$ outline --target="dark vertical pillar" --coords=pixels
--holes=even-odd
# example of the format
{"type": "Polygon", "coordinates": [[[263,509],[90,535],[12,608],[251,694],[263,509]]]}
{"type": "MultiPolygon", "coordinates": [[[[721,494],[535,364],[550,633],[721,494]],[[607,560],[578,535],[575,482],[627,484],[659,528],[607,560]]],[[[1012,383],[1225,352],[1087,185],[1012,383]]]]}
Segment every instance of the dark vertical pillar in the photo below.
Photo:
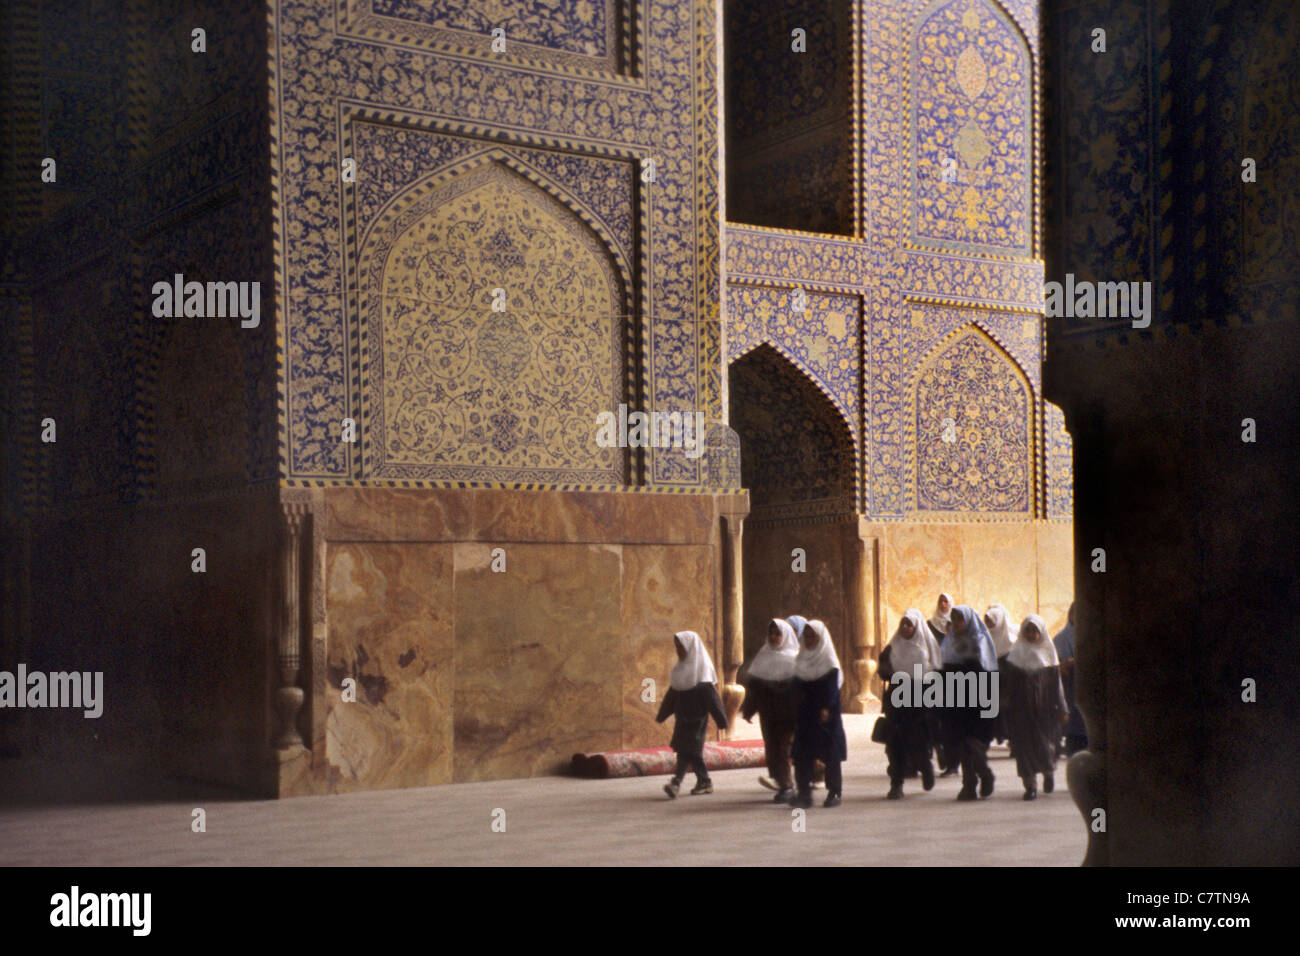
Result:
{"type": "Polygon", "coordinates": [[[1300,405],[1294,383],[1300,360],[1300,234],[1295,157],[1300,129],[1292,65],[1300,55],[1300,7],[1276,0],[1108,0],[1048,3],[1044,7],[1046,281],[1151,282],[1149,326],[1138,316],[1048,316],[1044,395],[1062,407],[1074,442],[1078,696],[1089,730],[1089,748],[1069,765],[1070,790],[1091,830],[1086,863],[1122,865],[1295,864],[1300,861],[1300,706],[1297,554],[1300,405]],[[1095,49],[1097,30],[1105,30],[1106,52],[1095,49]]]}

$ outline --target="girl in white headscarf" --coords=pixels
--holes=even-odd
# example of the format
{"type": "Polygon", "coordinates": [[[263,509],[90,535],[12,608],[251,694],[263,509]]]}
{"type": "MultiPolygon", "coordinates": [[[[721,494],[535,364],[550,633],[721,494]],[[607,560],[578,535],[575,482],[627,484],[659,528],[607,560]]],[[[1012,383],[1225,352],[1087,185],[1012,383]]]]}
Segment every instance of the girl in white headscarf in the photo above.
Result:
{"type": "Polygon", "coordinates": [[[815,760],[821,760],[826,766],[827,807],[840,806],[842,787],[842,763],[847,757],[847,747],[841,714],[840,689],[843,679],[841,667],[827,628],[823,622],[813,619],[807,623],[795,662],[794,681],[797,696],[796,723],[792,752],[798,793],[790,800],[793,806],[808,807],[812,804],[811,789],[815,760]]]}
{"type": "MultiPolygon", "coordinates": [[[[992,639],[1000,670],[1015,641],[1015,635],[1011,632],[1009,612],[1002,604],[992,604],[984,615],[984,620],[992,639]]],[[[994,719],[994,739],[1000,744],[1008,739],[1004,714],[1000,711],[994,719]]]]}
{"type": "Polygon", "coordinates": [[[767,766],[773,783],[765,784],[778,790],[774,801],[787,803],[793,792],[790,757],[794,726],[793,676],[799,644],[794,628],[785,620],[776,618],[769,622],[767,637],[762,647],[749,665],[745,682],[746,692],[741,712],[746,721],[751,721],[754,714],[759,713],[767,766]]]}
{"type": "Polygon", "coordinates": [[[1057,741],[1069,715],[1061,680],[1057,652],[1041,616],[1032,613],[1022,622],[1019,639],[1012,647],[1000,672],[1002,704],[1019,775],[1024,783],[1026,801],[1037,797],[1036,777],[1040,772],[1043,776],[1043,792],[1053,792],[1057,741]]]}
{"type": "Polygon", "coordinates": [[[1009,612],[1002,604],[992,604],[986,612],[984,619],[993,642],[996,655],[1000,664],[1004,661],[1015,641],[1015,634],[1011,632],[1009,612]]]}
{"type": "Polygon", "coordinates": [[[655,721],[663,722],[670,716],[676,717],[671,746],[678,755],[675,775],[663,788],[670,798],[675,798],[687,770],[693,769],[698,780],[691,794],[710,794],[713,790],[703,756],[703,751],[709,716],[713,717],[719,729],[726,730],[727,718],[718,692],[716,671],[699,635],[693,631],[682,631],[673,636],[678,662],[671,670],[669,690],[665,696],[655,721]]]}
{"type": "MultiPolygon", "coordinates": [[[[979,703],[967,700],[962,707],[954,700],[948,700],[944,710],[943,722],[950,759],[956,759],[962,770],[962,787],[957,798],[963,802],[991,796],[994,790],[995,776],[988,763],[987,750],[993,735],[993,719],[985,716],[979,703]]],[[[948,635],[941,644],[945,672],[955,674],[976,674],[976,681],[991,681],[990,675],[998,670],[992,639],[981,616],[970,607],[965,605],[953,608],[948,635]]]]}
{"type": "Polygon", "coordinates": [[[903,794],[903,781],[909,773],[920,771],[924,790],[934,787],[934,772],[931,760],[931,726],[926,709],[915,705],[910,684],[927,673],[942,669],[942,657],[938,646],[920,610],[910,608],[904,615],[895,633],[880,655],[877,673],[889,686],[895,675],[900,675],[897,687],[886,686],[882,705],[887,737],[885,746],[890,783],[888,799],[900,799],[903,794]]]}
{"type": "Polygon", "coordinates": [[[945,592],[939,595],[935,611],[929,619],[929,625],[932,633],[936,640],[941,642],[946,636],[953,604],[951,595],[945,592]]]}

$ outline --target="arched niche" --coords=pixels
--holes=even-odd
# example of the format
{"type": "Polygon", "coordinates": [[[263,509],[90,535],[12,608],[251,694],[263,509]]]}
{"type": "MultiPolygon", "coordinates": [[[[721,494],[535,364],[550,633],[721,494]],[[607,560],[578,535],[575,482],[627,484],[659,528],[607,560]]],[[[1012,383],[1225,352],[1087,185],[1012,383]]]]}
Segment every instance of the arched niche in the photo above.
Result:
{"type": "Polygon", "coordinates": [[[363,456],[365,477],[520,482],[623,482],[628,472],[625,450],[597,445],[598,414],[616,411],[624,393],[626,291],[610,251],[593,227],[546,189],[496,157],[482,159],[417,185],[395,201],[365,238],[360,257],[358,300],[363,339],[363,456]]]}
{"type": "Polygon", "coordinates": [[[803,370],[771,345],[762,344],[732,362],[729,371],[730,425],[740,435],[742,481],[751,494],[751,514],[757,515],[770,506],[843,502],[845,510],[853,510],[855,487],[855,447],[852,433],[840,410],[803,370]]]}
{"type": "Polygon", "coordinates": [[[978,326],[970,324],[952,334],[924,360],[914,381],[912,402],[911,503],[917,513],[1032,513],[1033,394],[1029,380],[1007,352],[978,326]]]}
{"type": "Polygon", "coordinates": [[[826,621],[845,668],[845,699],[855,693],[853,626],[861,611],[852,607],[851,571],[855,554],[845,529],[856,532],[854,437],[841,411],[802,369],[771,345],[763,343],[734,361],[729,368],[729,409],[731,426],[740,437],[742,483],[750,492],[751,509],[743,528],[743,624],[746,659],[750,659],[761,644],[768,619],[798,614],[826,621]]]}

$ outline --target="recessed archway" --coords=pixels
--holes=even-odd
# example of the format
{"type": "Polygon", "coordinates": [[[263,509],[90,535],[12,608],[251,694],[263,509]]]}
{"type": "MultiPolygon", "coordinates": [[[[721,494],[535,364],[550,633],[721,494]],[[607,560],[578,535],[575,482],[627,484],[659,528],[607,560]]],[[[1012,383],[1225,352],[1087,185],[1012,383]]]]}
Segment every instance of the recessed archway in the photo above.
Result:
{"type": "Polygon", "coordinates": [[[856,678],[849,663],[851,615],[845,583],[845,522],[856,521],[854,438],[840,411],[803,371],[770,345],[761,345],[732,363],[729,370],[730,425],[740,436],[742,482],[751,495],[751,510],[743,533],[744,597],[744,630],[747,660],[758,650],[769,619],[797,614],[826,621],[845,669],[845,693],[856,678]]]}

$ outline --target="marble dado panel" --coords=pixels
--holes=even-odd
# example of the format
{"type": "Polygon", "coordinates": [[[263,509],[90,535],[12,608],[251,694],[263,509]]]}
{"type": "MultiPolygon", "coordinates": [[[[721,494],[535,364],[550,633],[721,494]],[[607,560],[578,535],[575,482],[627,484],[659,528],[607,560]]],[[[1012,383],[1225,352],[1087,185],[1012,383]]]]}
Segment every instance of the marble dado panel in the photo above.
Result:
{"type": "Polygon", "coordinates": [[[408,489],[373,487],[322,489],[320,515],[324,537],[329,541],[454,542],[475,541],[485,543],[559,541],[598,544],[708,544],[712,539],[719,502],[735,496],[535,491],[495,489],[408,489]]]}
{"type": "Polygon", "coordinates": [[[621,742],[622,706],[622,617],[621,612],[622,548],[615,546],[556,544],[511,544],[505,573],[492,571],[490,549],[484,544],[457,544],[454,597],[455,637],[454,688],[454,780],[468,781],[556,772],[573,753],[618,747],[621,742]]]}
{"type": "Polygon", "coordinates": [[[707,496],[595,495],[513,492],[423,491],[328,489],[323,511],[327,637],[324,739],[316,743],[315,770],[294,786],[306,790],[340,792],[555,773],[577,752],[665,743],[665,728],[652,722],[657,702],[642,699],[648,677],[662,696],[673,660],[671,633],[688,628],[700,633],[720,663],[716,530],[718,500],[707,496]],[[630,529],[647,523],[661,543],[637,544],[630,529]],[[357,701],[342,701],[342,679],[357,680],[357,701]],[[493,547],[505,543],[505,571],[493,570],[493,547]],[[635,500],[630,508],[618,509],[613,499],[635,500]]]}
{"type": "Polygon", "coordinates": [[[1030,612],[1042,615],[1054,635],[1064,625],[1073,594],[1073,524],[1038,520],[997,524],[894,523],[869,525],[863,533],[880,540],[880,592],[883,609],[883,640],[891,637],[906,609],[916,607],[929,617],[941,592],[951,593],[956,604],[968,604],[983,613],[992,602],[1004,604],[1017,624],[1030,612]]]}
{"type": "Polygon", "coordinates": [[[329,634],[326,651],[326,710],[323,748],[328,790],[434,785],[452,780],[453,732],[453,670],[452,545],[442,544],[366,542],[332,545],[327,548],[326,582],[329,634]],[[342,681],[348,677],[356,682],[356,701],[342,700],[342,681]]]}
{"type": "Polygon", "coordinates": [[[675,657],[669,637],[682,629],[694,629],[706,640],[716,667],[721,668],[725,657],[719,640],[711,640],[708,634],[718,634],[713,628],[718,569],[714,551],[701,545],[684,547],[656,545],[623,547],[622,616],[622,749],[664,745],[667,739],[664,725],[653,722],[675,657]],[[655,701],[646,701],[644,680],[655,680],[655,701]]]}
{"type": "MultiPolygon", "coordinates": [[[[810,619],[821,619],[827,624],[840,659],[847,669],[855,656],[851,649],[850,610],[844,571],[844,529],[841,523],[793,523],[772,525],[756,524],[744,528],[744,626],[745,660],[753,659],[765,638],[768,622],[773,618],[798,614],[810,619]],[[792,551],[797,548],[804,550],[806,571],[794,571],[792,551]]],[[[845,673],[846,686],[854,682],[854,675],[845,673]]]]}

